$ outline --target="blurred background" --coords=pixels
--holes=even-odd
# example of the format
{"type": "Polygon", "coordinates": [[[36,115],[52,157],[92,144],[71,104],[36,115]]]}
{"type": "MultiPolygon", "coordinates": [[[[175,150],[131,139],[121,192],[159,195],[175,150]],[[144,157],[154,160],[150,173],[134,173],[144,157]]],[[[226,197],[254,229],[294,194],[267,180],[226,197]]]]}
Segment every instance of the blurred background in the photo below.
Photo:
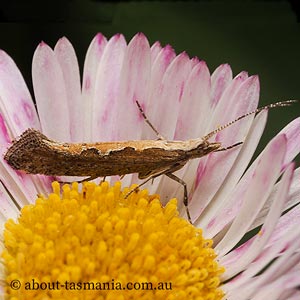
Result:
{"type": "MultiPolygon", "coordinates": [[[[108,1],[84,0],[54,1],[16,1],[12,0],[0,5],[0,48],[6,51],[13,58],[23,74],[30,90],[32,93],[31,62],[34,51],[41,40],[53,47],[60,37],[65,36],[71,41],[77,53],[81,71],[86,51],[90,42],[97,32],[101,32],[108,38],[117,33],[123,33],[128,42],[138,32],[143,32],[148,38],[151,45],[158,40],[164,45],[171,44],[177,54],[185,50],[191,57],[196,56],[206,61],[211,72],[220,64],[229,63],[235,75],[245,69],[250,75],[259,74],[261,89],[260,106],[273,102],[291,99],[300,99],[300,28],[299,1],[266,1],[257,0],[235,1],[231,0],[181,1],[108,1]]],[[[260,152],[269,139],[290,121],[300,115],[300,102],[291,107],[275,109],[270,112],[268,124],[258,151],[260,152]]]]}

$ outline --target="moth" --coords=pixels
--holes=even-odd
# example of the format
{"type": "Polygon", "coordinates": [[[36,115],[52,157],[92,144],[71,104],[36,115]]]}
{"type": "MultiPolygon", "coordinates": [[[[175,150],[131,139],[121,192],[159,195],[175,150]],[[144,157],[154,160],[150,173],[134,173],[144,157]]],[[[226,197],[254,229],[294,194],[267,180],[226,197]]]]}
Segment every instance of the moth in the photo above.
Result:
{"type": "Polygon", "coordinates": [[[210,142],[209,139],[220,131],[240,120],[250,115],[270,108],[290,105],[294,100],[279,102],[265,106],[245,114],[226,124],[217,128],[203,137],[184,141],[169,141],[162,137],[156,129],[147,118],[139,103],[135,101],[146,123],[150,126],[157,136],[157,140],[144,140],[112,142],[86,143],[65,143],[54,141],[48,138],[40,132],[34,129],[28,129],[21,135],[19,139],[14,141],[3,157],[13,169],[24,171],[31,174],[41,174],[55,176],[88,176],[86,180],[90,180],[100,177],[116,175],[122,176],[133,173],[138,173],[138,177],[146,180],[133,190],[129,194],[150,180],[161,175],[165,175],[181,184],[184,189],[184,197],[183,202],[185,206],[188,219],[191,223],[190,213],[188,209],[188,195],[186,183],[180,178],[173,173],[183,167],[189,160],[202,157],[210,153],[228,150],[243,143],[239,142],[224,149],[220,142],[210,142]]]}

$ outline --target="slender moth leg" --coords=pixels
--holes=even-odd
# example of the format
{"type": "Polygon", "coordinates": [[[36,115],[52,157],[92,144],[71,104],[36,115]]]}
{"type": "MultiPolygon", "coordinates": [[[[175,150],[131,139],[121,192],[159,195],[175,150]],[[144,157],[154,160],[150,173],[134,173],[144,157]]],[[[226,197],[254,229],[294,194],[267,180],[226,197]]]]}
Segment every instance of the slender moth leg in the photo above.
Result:
{"type": "Polygon", "coordinates": [[[188,207],[188,197],[187,186],[185,182],[181,179],[175,175],[171,173],[160,173],[162,174],[157,174],[154,176],[152,176],[147,179],[143,182],[127,193],[124,198],[126,199],[126,198],[134,192],[138,190],[138,189],[149,181],[152,180],[161,175],[165,175],[172,179],[173,180],[179,183],[183,186],[184,190],[184,198],[183,202],[186,208],[186,211],[189,222],[192,224],[190,213],[188,207]]]}
{"type": "Polygon", "coordinates": [[[149,181],[154,179],[154,178],[158,176],[151,176],[148,178],[140,184],[126,194],[124,198],[126,199],[130,195],[134,192],[138,190],[138,189],[149,181]]]}
{"type": "Polygon", "coordinates": [[[141,114],[143,117],[145,121],[151,128],[153,130],[157,136],[158,140],[165,140],[165,139],[152,124],[148,119],[143,110],[141,106],[137,100],[136,99],[136,103],[139,109],[141,114]]]}
{"type": "MultiPolygon", "coordinates": [[[[98,178],[100,176],[98,176],[92,175],[94,176],[90,176],[78,181],[74,181],[77,182],[78,184],[81,183],[93,180],[98,178]]],[[[66,181],[58,181],[58,183],[63,184],[69,184],[73,182],[73,181],[68,182],[66,181]]],[[[105,176],[104,179],[103,181],[105,181],[105,176]]]]}
{"type": "Polygon", "coordinates": [[[3,187],[9,196],[12,201],[15,205],[19,211],[21,211],[21,207],[17,201],[15,199],[8,188],[6,186],[2,180],[1,178],[0,180],[0,185],[1,183],[3,187]]]}
{"type": "Polygon", "coordinates": [[[188,197],[187,186],[185,182],[181,179],[172,173],[166,173],[165,175],[169,177],[171,179],[179,183],[183,186],[184,190],[184,198],[183,202],[185,206],[188,219],[191,224],[192,224],[192,222],[190,214],[188,207],[188,197]]]}

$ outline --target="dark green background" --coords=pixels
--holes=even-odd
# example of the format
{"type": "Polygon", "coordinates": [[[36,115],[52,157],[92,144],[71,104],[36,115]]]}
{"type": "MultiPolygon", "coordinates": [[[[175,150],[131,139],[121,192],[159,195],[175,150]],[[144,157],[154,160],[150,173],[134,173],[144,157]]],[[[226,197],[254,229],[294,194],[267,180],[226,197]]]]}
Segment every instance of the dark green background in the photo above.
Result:
{"type": "MultiPolygon", "coordinates": [[[[297,13],[288,1],[155,1],[112,2],[87,1],[10,1],[5,4],[1,4],[0,13],[1,20],[0,27],[0,47],[11,55],[21,70],[31,90],[31,63],[33,52],[41,39],[53,47],[60,36],[65,36],[72,42],[77,53],[81,69],[83,64],[85,52],[91,40],[97,32],[101,32],[109,38],[116,33],[123,33],[128,41],[138,32],[144,32],[152,45],[158,39],[163,45],[171,44],[177,53],[185,51],[192,57],[197,56],[206,61],[211,71],[223,63],[229,63],[235,75],[244,69],[251,74],[259,74],[261,86],[261,105],[273,102],[291,99],[300,99],[300,24],[297,20],[297,13]]],[[[271,111],[264,139],[261,144],[259,152],[271,137],[290,121],[300,115],[300,103],[296,103],[293,107],[277,109],[271,111]]]]}

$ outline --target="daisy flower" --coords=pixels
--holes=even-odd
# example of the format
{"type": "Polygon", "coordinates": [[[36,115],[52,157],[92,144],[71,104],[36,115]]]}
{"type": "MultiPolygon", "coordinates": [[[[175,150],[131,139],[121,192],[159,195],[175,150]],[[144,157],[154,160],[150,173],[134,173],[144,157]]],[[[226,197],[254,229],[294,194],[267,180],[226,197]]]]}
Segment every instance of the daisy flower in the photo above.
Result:
{"type": "Polygon", "coordinates": [[[4,160],[3,155],[12,142],[28,128],[35,128],[51,139],[63,142],[93,142],[127,140],[156,139],[155,135],[143,119],[135,103],[136,98],[148,117],[162,135],[170,140],[184,140],[201,137],[219,126],[257,108],[259,97],[259,78],[243,72],[233,77],[229,64],[220,65],[211,75],[205,62],[182,53],[177,55],[169,45],[162,47],[158,41],[151,46],[144,34],[137,34],[128,44],[120,33],[108,40],[99,33],[90,44],[85,58],[82,85],[75,51],[66,37],[59,40],[53,50],[43,42],[37,47],[33,58],[32,71],[35,105],[20,72],[13,61],[4,51],[0,51],[0,142],[2,151],[0,169],[0,208],[2,260],[1,269],[1,295],[7,299],[127,299],[195,299],[200,300],[235,299],[243,300],[274,299],[300,299],[300,271],[300,171],[292,161],[300,149],[300,118],[295,119],[277,134],[254,161],[250,162],[264,129],[268,114],[266,110],[246,118],[219,132],[210,140],[221,142],[224,147],[243,141],[241,146],[222,152],[214,153],[190,162],[175,174],[187,183],[190,209],[193,225],[186,220],[182,186],[164,176],[157,178],[145,188],[126,197],[130,188],[139,183],[137,174],[126,175],[123,179],[113,176],[100,183],[86,182],[81,185],[75,182],[61,186],[51,177],[27,174],[13,169],[4,160]]]}

